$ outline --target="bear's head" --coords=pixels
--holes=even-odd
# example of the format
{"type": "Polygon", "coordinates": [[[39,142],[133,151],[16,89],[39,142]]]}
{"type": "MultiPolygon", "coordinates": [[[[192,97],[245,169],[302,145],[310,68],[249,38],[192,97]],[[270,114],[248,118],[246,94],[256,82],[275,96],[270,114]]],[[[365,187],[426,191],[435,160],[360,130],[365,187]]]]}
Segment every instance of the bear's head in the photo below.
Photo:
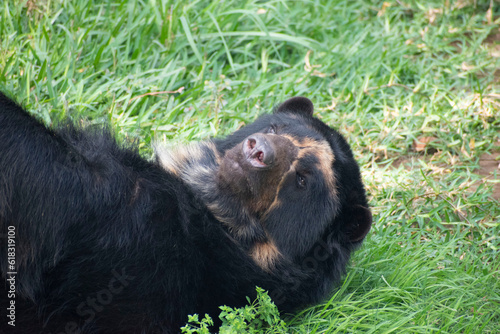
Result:
{"type": "Polygon", "coordinates": [[[198,193],[217,219],[225,225],[231,235],[247,249],[258,265],[267,270],[281,260],[299,261],[309,253],[312,247],[322,240],[327,248],[344,247],[351,249],[362,241],[370,229],[372,220],[358,166],[353,157],[350,147],[342,136],[313,115],[313,104],[308,98],[294,97],[279,105],[272,114],[263,115],[254,122],[240,129],[226,138],[203,143],[171,153],[160,154],[160,162],[169,170],[180,175],[198,193]]]}

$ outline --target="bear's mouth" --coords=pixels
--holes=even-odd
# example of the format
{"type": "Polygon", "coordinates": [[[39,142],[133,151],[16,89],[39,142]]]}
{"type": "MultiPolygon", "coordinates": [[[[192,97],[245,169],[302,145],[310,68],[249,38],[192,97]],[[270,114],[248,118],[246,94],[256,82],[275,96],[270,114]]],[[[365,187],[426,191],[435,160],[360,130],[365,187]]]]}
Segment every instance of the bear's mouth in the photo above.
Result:
{"type": "Polygon", "coordinates": [[[270,167],[274,164],[275,158],[275,151],[273,145],[261,134],[254,134],[244,140],[243,145],[243,155],[248,163],[252,166],[258,168],[263,168],[270,167]]]}

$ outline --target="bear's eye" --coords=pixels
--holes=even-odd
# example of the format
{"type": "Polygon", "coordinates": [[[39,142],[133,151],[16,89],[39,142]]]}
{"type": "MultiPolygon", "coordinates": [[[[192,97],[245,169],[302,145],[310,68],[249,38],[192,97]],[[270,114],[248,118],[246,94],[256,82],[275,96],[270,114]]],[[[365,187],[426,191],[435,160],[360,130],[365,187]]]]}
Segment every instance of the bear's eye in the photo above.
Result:
{"type": "Polygon", "coordinates": [[[274,134],[278,133],[277,132],[277,128],[276,125],[272,125],[267,129],[267,133],[274,134]]]}
{"type": "Polygon", "coordinates": [[[298,173],[297,172],[296,177],[297,186],[302,189],[306,187],[306,178],[302,174],[298,173]]]}

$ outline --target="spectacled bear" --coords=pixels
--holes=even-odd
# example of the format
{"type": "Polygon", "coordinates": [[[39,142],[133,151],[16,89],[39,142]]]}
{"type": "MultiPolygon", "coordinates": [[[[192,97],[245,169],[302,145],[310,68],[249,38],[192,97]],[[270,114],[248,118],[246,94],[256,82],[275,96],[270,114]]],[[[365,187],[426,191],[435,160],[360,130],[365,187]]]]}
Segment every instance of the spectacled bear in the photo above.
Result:
{"type": "Polygon", "coordinates": [[[268,290],[280,310],[287,313],[322,300],[340,278],[352,251],[358,247],[370,229],[372,220],[358,166],[346,141],[340,134],[313,116],[313,104],[305,97],[291,98],[267,114],[223,139],[215,139],[172,149],[157,144],[153,161],[142,158],[136,148],[117,143],[108,129],[83,128],[67,122],[49,129],[0,92],[0,226],[1,230],[0,265],[2,280],[0,330],[10,333],[177,333],[189,314],[211,314],[216,319],[220,305],[243,306],[247,296],[254,299],[256,285],[268,290]]]}

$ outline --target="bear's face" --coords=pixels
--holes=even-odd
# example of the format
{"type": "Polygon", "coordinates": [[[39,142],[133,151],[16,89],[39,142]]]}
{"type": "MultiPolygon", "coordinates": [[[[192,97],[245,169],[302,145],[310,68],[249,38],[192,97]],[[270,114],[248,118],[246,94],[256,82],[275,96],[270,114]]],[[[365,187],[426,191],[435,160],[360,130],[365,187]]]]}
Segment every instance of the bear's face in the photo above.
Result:
{"type": "Polygon", "coordinates": [[[217,180],[221,194],[233,197],[236,207],[242,208],[250,218],[243,225],[241,220],[229,222],[234,234],[253,241],[251,246],[254,257],[265,268],[283,257],[296,261],[306,254],[326,233],[333,234],[340,240],[348,243],[362,240],[371,227],[371,218],[360,177],[359,169],[345,140],[334,130],[313,116],[313,104],[306,98],[297,97],[288,100],[277,108],[272,115],[265,115],[231,135],[217,145],[221,155],[217,180]]]}
{"type": "Polygon", "coordinates": [[[297,242],[301,240],[316,240],[334,216],[338,209],[336,178],[333,168],[335,157],[331,147],[323,136],[303,120],[298,120],[294,114],[282,113],[260,119],[247,129],[240,130],[254,132],[230,149],[224,152],[218,172],[218,182],[221,189],[240,201],[248,213],[256,218],[268,233],[267,239],[274,241],[280,253],[293,257],[304,253],[311,242],[297,242]],[[256,130],[252,129],[264,122],[264,128],[256,130]]]}
{"type": "Polygon", "coordinates": [[[194,147],[179,150],[175,153],[159,154],[159,159],[163,166],[181,176],[197,192],[216,218],[226,226],[233,237],[247,249],[258,265],[267,270],[283,259],[298,261],[308,253],[315,243],[327,238],[334,243],[355,243],[361,241],[370,229],[371,219],[358,167],[346,142],[338,133],[313,116],[313,105],[307,98],[296,97],[288,100],[277,108],[272,115],[265,115],[222,140],[201,143],[194,147]]]}

